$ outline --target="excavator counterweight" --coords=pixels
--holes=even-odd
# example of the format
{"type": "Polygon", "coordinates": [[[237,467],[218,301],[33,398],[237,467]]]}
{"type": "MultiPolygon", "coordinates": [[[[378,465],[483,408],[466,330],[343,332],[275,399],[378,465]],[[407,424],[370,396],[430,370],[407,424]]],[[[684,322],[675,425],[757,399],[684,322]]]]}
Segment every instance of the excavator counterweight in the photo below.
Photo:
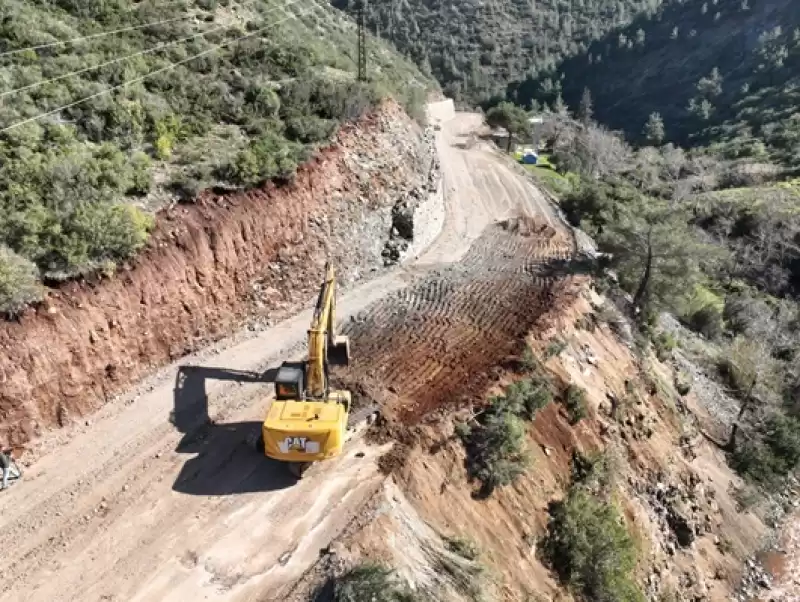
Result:
{"type": "Polygon", "coordinates": [[[267,457],[290,463],[290,468],[296,476],[301,476],[311,463],[337,456],[341,453],[344,445],[351,403],[350,391],[331,391],[329,385],[329,366],[349,364],[349,338],[335,334],[335,272],[330,264],[326,264],[324,281],[321,287],[308,335],[308,358],[302,362],[284,362],[278,370],[275,380],[275,398],[264,421],[259,446],[267,457]]]}

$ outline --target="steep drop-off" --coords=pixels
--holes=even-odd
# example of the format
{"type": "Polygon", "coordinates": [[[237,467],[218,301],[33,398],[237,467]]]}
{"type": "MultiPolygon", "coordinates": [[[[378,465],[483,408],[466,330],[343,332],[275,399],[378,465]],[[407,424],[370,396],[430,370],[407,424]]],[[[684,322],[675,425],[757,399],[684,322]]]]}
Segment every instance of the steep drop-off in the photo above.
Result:
{"type": "Polygon", "coordinates": [[[401,234],[393,229],[394,205],[415,208],[438,186],[437,164],[429,136],[393,102],[385,102],[378,110],[343,128],[334,144],[301,168],[293,182],[232,194],[203,193],[195,204],[176,205],[160,213],[150,245],[137,259],[106,278],[70,283],[51,291],[42,305],[25,313],[16,321],[0,323],[0,438],[20,445],[46,428],[64,424],[99,407],[115,393],[158,366],[233,332],[252,314],[268,321],[287,314],[309,299],[318,285],[325,259],[333,260],[346,284],[384,266],[384,245],[401,234]]]}
{"type": "MultiPolygon", "coordinates": [[[[544,315],[537,315],[526,341],[559,394],[527,425],[526,442],[532,464],[514,484],[498,489],[487,498],[479,494],[479,484],[469,479],[465,451],[453,425],[473,421],[482,404],[518,378],[523,357],[511,355],[484,370],[483,387],[476,387],[476,378],[463,378],[461,387],[451,388],[423,418],[403,427],[404,413],[383,427],[399,442],[383,464],[390,477],[368,507],[296,587],[294,601],[304,601],[329,578],[363,562],[376,562],[395,569],[422,600],[589,600],[560,581],[547,560],[545,549],[551,504],[563,499],[574,477],[576,453],[589,458],[602,451],[607,459],[615,504],[635,544],[637,562],[632,576],[647,600],[691,600],[695,602],[740,599],[738,592],[748,557],[761,545],[768,530],[760,512],[739,507],[736,492],[743,482],[727,467],[723,453],[700,434],[711,419],[694,391],[682,397],[675,391],[673,368],[650,357],[637,356],[611,323],[597,321],[603,301],[589,287],[587,278],[570,278],[572,292],[555,298],[544,315]],[[568,384],[586,389],[588,415],[573,425],[560,397],[568,384]],[[479,406],[456,412],[454,401],[474,400],[479,406]],[[563,342],[563,351],[551,351],[557,342],[563,342]]],[[[388,393],[380,390],[386,370],[364,384],[377,397],[384,395],[395,407],[416,384],[393,380],[388,393]]],[[[523,340],[511,336],[504,351],[523,340]]],[[[378,341],[384,334],[376,327],[372,336],[378,341]]],[[[393,370],[411,369],[397,361],[393,370]]],[[[521,295],[519,305],[534,298],[521,295]]],[[[370,338],[366,328],[361,339],[370,338]]]]}

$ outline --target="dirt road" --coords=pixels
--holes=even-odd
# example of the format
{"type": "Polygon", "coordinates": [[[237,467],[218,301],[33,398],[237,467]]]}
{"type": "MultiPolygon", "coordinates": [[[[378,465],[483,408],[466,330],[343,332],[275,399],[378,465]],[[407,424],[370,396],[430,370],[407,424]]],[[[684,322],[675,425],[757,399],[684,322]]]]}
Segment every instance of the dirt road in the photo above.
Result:
{"type": "MultiPolygon", "coordinates": [[[[258,429],[271,389],[262,376],[265,370],[300,351],[310,317],[309,310],[268,330],[240,337],[167,368],[122,399],[108,405],[82,427],[51,434],[44,455],[26,472],[25,479],[0,497],[0,559],[4,568],[0,600],[47,601],[128,601],[245,600],[278,599],[358,511],[381,483],[375,460],[383,450],[356,442],[342,458],[313,468],[302,482],[293,486],[281,470],[256,455],[246,442],[258,429]]],[[[446,217],[441,234],[418,260],[347,292],[339,302],[340,315],[378,316],[432,284],[424,276],[460,259],[468,266],[470,246],[493,221],[528,213],[557,226],[558,222],[541,195],[486,147],[470,144],[469,133],[481,124],[479,115],[462,114],[444,123],[438,142],[444,176],[446,217]],[[390,295],[408,288],[409,294],[390,295]]],[[[418,377],[426,382],[442,369],[428,365],[418,377]]],[[[505,254],[517,252],[504,246],[493,260],[502,263],[505,254]]],[[[511,310],[506,299],[493,315],[511,310]]],[[[464,359],[453,354],[448,362],[452,366],[464,359]]],[[[527,253],[550,248],[537,243],[527,253]]],[[[422,305],[421,313],[430,315],[432,306],[422,305]]],[[[488,329],[495,323],[475,318],[488,329]]],[[[493,245],[485,236],[479,243],[493,245]]],[[[437,328],[448,328],[447,318],[437,328]]],[[[565,253],[563,244],[553,252],[565,253]]],[[[354,345],[354,355],[364,352],[354,345]]]]}

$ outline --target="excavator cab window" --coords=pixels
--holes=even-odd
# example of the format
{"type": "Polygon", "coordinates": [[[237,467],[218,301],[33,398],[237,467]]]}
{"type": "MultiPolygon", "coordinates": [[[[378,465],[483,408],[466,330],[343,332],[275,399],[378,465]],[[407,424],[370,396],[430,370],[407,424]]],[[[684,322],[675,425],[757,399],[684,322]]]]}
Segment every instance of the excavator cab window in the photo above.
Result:
{"type": "Polygon", "coordinates": [[[276,399],[281,400],[298,400],[302,398],[304,373],[301,367],[284,364],[278,371],[275,380],[275,389],[276,399]]]}

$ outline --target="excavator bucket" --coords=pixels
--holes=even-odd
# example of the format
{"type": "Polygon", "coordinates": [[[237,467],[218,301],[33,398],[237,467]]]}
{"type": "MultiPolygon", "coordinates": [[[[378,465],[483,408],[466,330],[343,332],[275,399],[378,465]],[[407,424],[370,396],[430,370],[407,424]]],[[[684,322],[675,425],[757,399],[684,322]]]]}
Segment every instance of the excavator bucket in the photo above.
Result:
{"type": "Polygon", "coordinates": [[[332,342],[328,345],[328,361],[330,365],[339,366],[349,366],[350,360],[350,352],[349,337],[342,335],[334,337],[332,342]]]}

